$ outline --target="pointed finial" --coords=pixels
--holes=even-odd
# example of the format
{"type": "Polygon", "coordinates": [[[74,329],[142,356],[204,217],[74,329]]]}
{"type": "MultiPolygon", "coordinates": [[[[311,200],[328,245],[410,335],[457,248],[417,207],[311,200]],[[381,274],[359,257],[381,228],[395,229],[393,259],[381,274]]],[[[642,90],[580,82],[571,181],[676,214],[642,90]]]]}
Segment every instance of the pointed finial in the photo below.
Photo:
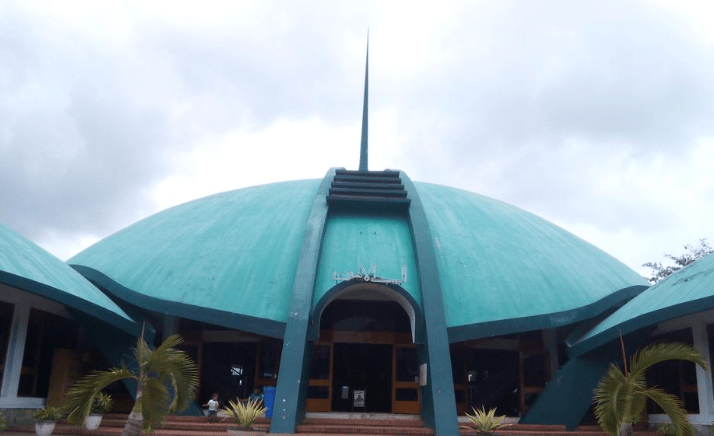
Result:
{"type": "Polygon", "coordinates": [[[368,32],[365,77],[364,97],[363,106],[362,126],[361,137],[361,147],[360,156],[359,171],[368,172],[368,70],[369,48],[369,30],[368,32]]]}

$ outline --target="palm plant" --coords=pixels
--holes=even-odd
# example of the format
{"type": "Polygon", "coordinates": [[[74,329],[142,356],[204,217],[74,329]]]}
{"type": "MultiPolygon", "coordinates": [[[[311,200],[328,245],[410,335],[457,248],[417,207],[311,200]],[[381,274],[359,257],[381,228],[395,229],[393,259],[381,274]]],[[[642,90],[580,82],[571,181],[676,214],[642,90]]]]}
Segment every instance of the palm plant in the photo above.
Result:
{"type": "Polygon", "coordinates": [[[195,395],[195,390],[198,380],[195,364],[186,353],[175,348],[182,340],[179,335],[172,335],[153,351],[144,340],[143,331],[133,351],[134,367],[129,367],[123,362],[121,368],[112,368],[107,371],[95,371],[78,381],[68,392],[66,397],[69,423],[81,425],[85,417],[89,414],[95,399],[101,390],[112,383],[126,379],[136,380],[136,395],[134,405],[123,429],[122,436],[139,436],[142,430],[149,433],[162,424],[166,414],[184,410],[189,406],[195,395]]]}
{"type": "Polygon", "coordinates": [[[648,399],[659,405],[669,417],[678,436],[693,436],[693,430],[687,419],[687,414],[680,399],[656,387],[647,387],[645,374],[647,369],[658,363],[669,360],[684,360],[696,363],[706,369],[707,364],[700,352],[690,345],[681,343],[662,343],[643,348],[631,357],[628,368],[623,349],[623,370],[613,363],[594,391],[595,412],[598,422],[603,431],[615,435],[624,436],[632,434],[632,424],[637,422],[642,415],[648,399]]]}

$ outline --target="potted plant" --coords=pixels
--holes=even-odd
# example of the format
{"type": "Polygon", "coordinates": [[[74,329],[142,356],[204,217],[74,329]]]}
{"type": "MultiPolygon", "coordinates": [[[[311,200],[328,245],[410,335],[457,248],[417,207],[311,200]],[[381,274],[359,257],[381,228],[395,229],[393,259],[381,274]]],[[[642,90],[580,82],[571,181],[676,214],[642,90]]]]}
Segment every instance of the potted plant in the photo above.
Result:
{"type": "Polygon", "coordinates": [[[465,414],[472,426],[462,426],[463,429],[470,430],[475,430],[477,435],[482,436],[490,435],[495,431],[501,428],[511,425],[512,424],[501,423],[505,419],[505,415],[499,416],[495,416],[496,408],[492,408],[486,413],[484,406],[480,409],[473,409],[473,415],[465,414]]]}
{"type": "Polygon", "coordinates": [[[244,403],[239,400],[237,402],[229,401],[229,405],[225,410],[226,414],[234,420],[238,427],[230,427],[227,429],[230,434],[239,435],[249,432],[254,435],[259,432],[252,432],[252,427],[257,417],[265,413],[267,408],[263,406],[262,400],[258,398],[255,399],[249,400],[245,403],[244,403]]]}
{"type": "Polygon", "coordinates": [[[113,404],[113,401],[110,395],[100,392],[95,397],[88,416],[84,419],[84,426],[89,430],[96,430],[101,424],[103,414],[109,412],[113,404]]]}
{"type": "Polygon", "coordinates": [[[47,406],[42,409],[39,409],[32,414],[35,421],[35,431],[38,436],[47,436],[51,435],[55,427],[56,421],[64,417],[60,408],[47,406]]]}

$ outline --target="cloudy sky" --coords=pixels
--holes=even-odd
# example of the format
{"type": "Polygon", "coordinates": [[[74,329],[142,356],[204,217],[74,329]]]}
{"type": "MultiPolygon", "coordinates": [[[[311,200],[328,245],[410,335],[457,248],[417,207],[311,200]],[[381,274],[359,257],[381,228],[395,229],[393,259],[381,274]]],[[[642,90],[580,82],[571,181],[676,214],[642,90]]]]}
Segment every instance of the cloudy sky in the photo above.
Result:
{"type": "Polygon", "coordinates": [[[714,2],[611,1],[323,2],[256,1],[252,2],[95,2],[0,0],[0,221],[64,260],[109,234],[164,208],[218,192],[277,181],[322,177],[331,166],[357,169],[367,30],[370,38],[370,169],[403,169],[413,179],[464,188],[519,206],[556,223],[606,251],[645,275],[642,263],[683,252],[683,245],[714,236],[714,2]]]}

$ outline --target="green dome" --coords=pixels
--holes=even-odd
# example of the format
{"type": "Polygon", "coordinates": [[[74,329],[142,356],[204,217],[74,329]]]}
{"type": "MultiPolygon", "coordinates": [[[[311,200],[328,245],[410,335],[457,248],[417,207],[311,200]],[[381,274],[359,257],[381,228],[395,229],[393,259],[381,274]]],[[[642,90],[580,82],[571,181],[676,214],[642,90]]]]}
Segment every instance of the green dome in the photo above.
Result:
{"type": "Polygon", "coordinates": [[[451,340],[463,339],[559,326],[589,318],[638,293],[648,285],[647,281],[622,263],[601,250],[546,220],[511,205],[467,191],[426,183],[416,183],[430,225],[438,262],[447,323],[451,340]]]}
{"type": "MultiPolygon", "coordinates": [[[[68,260],[80,272],[119,297],[152,310],[277,337],[283,334],[308,218],[321,181],[307,180],[271,184],[236,190],[196,200],[153,215],[101,241],[68,260]]],[[[639,292],[648,282],[617,260],[553,224],[513,206],[469,192],[434,184],[414,183],[423,205],[435,251],[450,341],[563,325],[590,317],[639,292]]],[[[399,211],[331,210],[327,216],[313,294],[313,306],[336,285],[335,274],[377,265],[379,277],[399,278],[403,269],[409,273],[401,287],[420,306],[422,299],[409,223],[399,211]]]]}

